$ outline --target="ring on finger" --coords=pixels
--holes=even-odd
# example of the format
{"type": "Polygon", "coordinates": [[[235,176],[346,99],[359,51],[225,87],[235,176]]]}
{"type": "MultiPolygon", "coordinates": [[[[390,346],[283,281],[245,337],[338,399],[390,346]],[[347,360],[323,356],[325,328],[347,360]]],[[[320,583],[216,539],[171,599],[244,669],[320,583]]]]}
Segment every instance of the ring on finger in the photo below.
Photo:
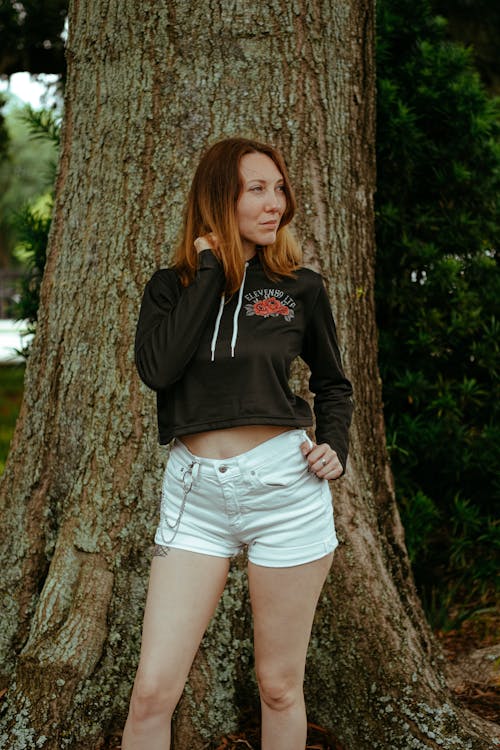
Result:
{"type": "Polygon", "coordinates": [[[324,457],[321,461],[322,466],[324,467],[326,465],[327,461],[324,457]]]}

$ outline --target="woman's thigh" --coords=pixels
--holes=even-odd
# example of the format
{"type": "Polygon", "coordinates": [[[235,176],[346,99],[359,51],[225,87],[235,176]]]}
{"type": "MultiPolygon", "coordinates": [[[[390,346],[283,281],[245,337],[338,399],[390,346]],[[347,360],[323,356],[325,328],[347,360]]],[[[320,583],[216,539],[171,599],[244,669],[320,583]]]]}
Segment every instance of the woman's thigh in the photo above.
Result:
{"type": "Polygon", "coordinates": [[[257,676],[261,686],[277,683],[287,686],[302,684],[306,656],[314,615],[321,590],[331,565],[333,552],[315,561],[291,567],[281,568],[264,567],[250,563],[248,567],[249,585],[254,622],[255,657],[257,676]]]}
{"type": "Polygon", "coordinates": [[[224,588],[229,567],[229,559],[171,548],[166,556],[157,556],[153,558],[144,617],[141,652],[137,678],[168,690],[174,683],[183,685],[205,630],[213,614],[224,588]]]}

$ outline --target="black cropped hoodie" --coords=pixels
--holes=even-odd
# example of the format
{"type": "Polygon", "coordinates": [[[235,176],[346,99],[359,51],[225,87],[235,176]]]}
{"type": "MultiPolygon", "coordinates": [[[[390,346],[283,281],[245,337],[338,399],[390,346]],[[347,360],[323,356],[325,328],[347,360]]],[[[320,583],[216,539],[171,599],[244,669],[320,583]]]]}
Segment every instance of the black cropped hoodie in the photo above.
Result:
{"type": "Polygon", "coordinates": [[[277,283],[267,277],[258,254],[245,263],[245,274],[239,291],[227,303],[224,294],[225,278],[221,264],[210,250],[199,253],[198,270],[190,286],[183,287],[175,268],[161,269],[154,274],[145,289],[136,333],[135,360],[140,377],[146,385],[157,392],[159,443],[166,444],[174,437],[208,430],[252,424],[265,424],[305,427],[313,424],[311,409],[306,401],[293,393],[289,386],[290,365],[299,355],[311,369],[309,388],[313,393],[317,443],[327,442],[336,452],[345,470],[348,450],[348,433],[353,407],[351,385],[343,372],[332,313],[322,278],[317,272],[301,267],[293,277],[282,276],[277,283]]]}

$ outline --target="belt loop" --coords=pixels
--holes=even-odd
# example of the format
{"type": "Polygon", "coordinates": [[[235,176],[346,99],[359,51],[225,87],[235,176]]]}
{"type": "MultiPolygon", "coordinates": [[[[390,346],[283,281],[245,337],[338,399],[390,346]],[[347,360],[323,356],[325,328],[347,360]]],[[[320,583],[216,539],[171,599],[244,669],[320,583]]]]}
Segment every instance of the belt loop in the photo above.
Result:
{"type": "Polygon", "coordinates": [[[310,438],[305,430],[303,430],[305,439],[308,443],[310,448],[312,448],[314,444],[312,440],[310,438]]]}

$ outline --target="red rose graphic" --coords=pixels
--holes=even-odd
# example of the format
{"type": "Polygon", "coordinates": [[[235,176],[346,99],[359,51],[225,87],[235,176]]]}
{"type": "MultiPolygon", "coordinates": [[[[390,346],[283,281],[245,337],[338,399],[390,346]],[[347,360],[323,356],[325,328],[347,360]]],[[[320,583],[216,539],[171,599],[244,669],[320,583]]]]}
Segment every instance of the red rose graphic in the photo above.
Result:
{"type": "Polygon", "coordinates": [[[267,306],[267,300],[262,300],[256,302],[253,307],[254,311],[256,315],[265,316],[269,315],[271,313],[270,312],[267,306]]]}
{"type": "Polygon", "coordinates": [[[294,311],[290,308],[282,303],[274,297],[269,297],[252,303],[245,306],[247,315],[256,315],[262,317],[271,317],[283,316],[288,322],[294,318],[294,311]]]}
{"type": "Polygon", "coordinates": [[[271,297],[266,300],[267,304],[267,307],[270,313],[278,313],[280,312],[280,308],[282,308],[282,304],[274,297],[271,297]]]}

